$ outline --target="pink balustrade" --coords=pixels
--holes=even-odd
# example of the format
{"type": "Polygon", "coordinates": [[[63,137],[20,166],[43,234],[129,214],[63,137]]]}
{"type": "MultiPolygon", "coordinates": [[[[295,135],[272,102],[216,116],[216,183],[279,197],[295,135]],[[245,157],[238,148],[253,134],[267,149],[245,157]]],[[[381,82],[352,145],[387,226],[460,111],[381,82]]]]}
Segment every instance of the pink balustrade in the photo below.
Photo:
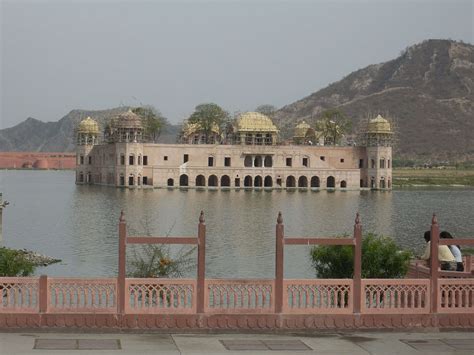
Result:
{"type": "Polygon", "coordinates": [[[440,279],[438,284],[439,286],[438,311],[444,313],[474,313],[474,284],[473,279],[440,279]]]}
{"type": "Polygon", "coordinates": [[[39,279],[30,277],[0,277],[0,313],[37,313],[39,309],[39,299],[38,295],[39,289],[39,279]]]}
{"type": "Polygon", "coordinates": [[[411,314],[418,313],[430,313],[430,279],[362,279],[362,296],[361,313],[372,314],[396,314],[407,313],[411,314]]]}
{"type": "Polygon", "coordinates": [[[274,287],[274,280],[221,280],[211,279],[205,281],[205,305],[204,309],[206,313],[273,313],[274,287]]]}
{"type": "Polygon", "coordinates": [[[182,313],[189,314],[196,313],[196,280],[179,279],[135,278],[127,278],[125,282],[126,293],[125,298],[125,313],[136,314],[148,313],[146,314],[169,313],[178,314],[182,313]]]}
{"type": "Polygon", "coordinates": [[[99,279],[86,279],[64,278],[48,278],[48,311],[52,313],[65,313],[76,312],[99,313],[116,313],[117,309],[117,278],[99,279]]]}
{"type": "Polygon", "coordinates": [[[322,314],[326,313],[337,314],[347,314],[353,312],[353,279],[317,279],[313,280],[283,280],[283,305],[282,309],[283,313],[302,314],[311,314],[315,313],[322,314]]]}

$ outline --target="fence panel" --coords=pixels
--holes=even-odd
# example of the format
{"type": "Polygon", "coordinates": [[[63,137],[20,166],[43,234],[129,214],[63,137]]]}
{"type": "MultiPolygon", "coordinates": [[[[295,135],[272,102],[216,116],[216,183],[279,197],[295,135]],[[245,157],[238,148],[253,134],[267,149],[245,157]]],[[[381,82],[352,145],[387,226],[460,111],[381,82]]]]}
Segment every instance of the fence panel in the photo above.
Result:
{"type": "Polygon", "coordinates": [[[232,279],[228,280],[220,279],[211,279],[205,281],[205,313],[274,313],[274,280],[246,280],[232,279]]]}
{"type": "Polygon", "coordinates": [[[0,313],[37,313],[39,310],[39,278],[21,277],[0,277],[0,313]]]}
{"type": "Polygon", "coordinates": [[[374,314],[425,313],[430,313],[430,279],[362,279],[362,302],[361,313],[374,314]]]}
{"type": "Polygon", "coordinates": [[[129,278],[125,280],[125,313],[136,314],[146,313],[155,314],[159,313],[164,314],[191,314],[196,312],[196,280],[192,279],[169,279],[147,278],[129,278]]]}
{"type": "Polygon", "coordinates": [[[116,313],[117,309],[117,279],[113,278],[101,279],[86,279],[64,278],[48,278],[48,312],[55,313],[70,313],[74,312],[95,313],[116,313]]]}
{"type": "Polygon", "coordinates": [[[438,284],[439,286],[438,309],[439,313],[474,313],[474,279],[440,279],[438,284]]]}
{"type": "Polygon", "coordinates": [[[283,280],[283,313],[304,314],[312,314],[316,313],[327,314],[348,314],[353,312],[353,279],[315,279],[313,280],[304,279],[300,280],[283,280]]]}

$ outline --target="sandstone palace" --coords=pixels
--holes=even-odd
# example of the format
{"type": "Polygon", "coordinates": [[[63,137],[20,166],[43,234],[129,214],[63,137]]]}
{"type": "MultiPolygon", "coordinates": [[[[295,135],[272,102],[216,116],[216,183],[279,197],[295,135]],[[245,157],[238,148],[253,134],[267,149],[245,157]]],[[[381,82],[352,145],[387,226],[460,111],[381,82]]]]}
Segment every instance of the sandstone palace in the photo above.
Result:
{"type": "Polygon", "coordinates": [[[130,110],[114,118],[101,134],[98,123],[89,117],[81,122],[76,129],[77,153],[76,184],[93,184],[133,188],[153,187],[158,188],[188,187],[231,188],[294,188],[329,189],[391,189],[392,173],[392,131],[390,122],[379,115],[368,122],[363,145],[324,145],[324,141],[318,137],[318,133],[303,121],[296,126],[292,142],[283,145],[278,142],[278,129],[269,117],[255,112],[248,112],[240,115],[232,128],[233,139],[231,143],[220,140],[218,127],[213,132],[215,144],[202,144],[210,139],[203,139],[203,133],[198,124],[184,123],[180,144],[160,144],[147,142],[141,118],[130,110]]]}

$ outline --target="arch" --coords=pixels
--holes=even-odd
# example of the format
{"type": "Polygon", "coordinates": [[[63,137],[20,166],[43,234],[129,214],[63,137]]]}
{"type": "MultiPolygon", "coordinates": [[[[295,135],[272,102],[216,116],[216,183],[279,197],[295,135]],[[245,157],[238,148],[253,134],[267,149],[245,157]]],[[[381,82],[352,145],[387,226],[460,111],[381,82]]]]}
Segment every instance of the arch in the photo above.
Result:
{"type": "Polygon", "coordinates": [[[256,176],[254,179],[254,187],[262,187],[263,183],[262,181],[262,177],[260,176],[256,176]]]}
{"type": "Polygon", "coordinates": [[[245,155],[244,162],[244,166],[247,167],[252,167],[252,163],[253,161],[251,156],[247,155],[246,157],[245,155]]]}
{"type": "Polygon", "coordinates": [[[264,167],[272,167],[273,165],[273,161],[272,156],[268,155],[266,157],[265,155],[264,162],[264,167]]]}
{"type": "Polygon", "coordinates": [[[252,177],[250,176],[246,176],[244,180],[244,187],[252,187],[252,177]]]}
{"type": "Polygon", "coordinates": [[[388,189],[391,189],[392,188],[391,183],[391,179],[388,179],[387,184],[388,189]]]}
{"type": "Polygon", "coordinates": [[[329,188],[335,188],[335,178],[333,176],[329,176],[327,179],[327,182],[326,187],[329,188]]]}
{"type": "Polygon", "coordinates": [[[230,187],[230,177],[227,175],[223,175],[221,178],[221,184],[220,182],[221,187],[230,187]]]}
{"type": "Polygon", "coordinates": [[[206,180],[204,176],[202,175],[198,175],[196,178],[195,182],[195,186],[198,187],[202,187],[206,186],[206,180]]]}
{"type": "Polygon", "coordinates": [[[298,180],[298,187],[302,187],[304,188],[308,187],[308,180],[306,176],[300,176],[298,180]]]}
{"type": "Polygon", "coordinates": [[[319,188],[320,186],[320,180],[318,176],[313,176],[311,179],[310,183],[312,188],[319,188]]]}
{"type": "Polygon", "coordinates": [[[254,167],[262,167],[262,157],[260,156],[255,156],[254,161],[254,167]]]}
{"type": "Polygon", "coordinates": [[[208,179],[208,186],[211,187],[217,187],[218,185],[218,179],[216,175],[210,175],[208,179]]]}
{"type": "Polygon", "coordinates": [[[167,186],[169,187],[173,187],[174,185],[174,179],[170,178],[167,180],[167,186]]]}
{"type": "Polygon", "coordinates": [[[266,176],[264,180],[264,187],[272,187],[273,185],[273,180],[271,176],[266,176]]]}
{"type": "Polygon", "coordinates": [[[182,186],[187,187],[189,183],[188,180],[188,175],[184,174],[183,173],[180,177],[180,186],[182,186]]]}
{"type": "Polygon", "coordinates": [[[343,188],[347,188],[347,184],[345,180],[342,180],[340,183],[340,187],[343,188]]]}
{"type": "Polygon", "coordinates": [[[135,178],[134,180],[134,175],[131,174],[128,179],[128,185],[130,186],[134,186],[134,182],[135,178]]]}
{"type": "Polygon", "coordinates": [[[288,187],[293,188],[291,187],[296,187],[296,182],[295,177],[290,175],[290,176],[287,177],[286,181],[286,185],[287,189],[288,187]]]}
{"type": "Polygon", "coordinates": [[[371,177],[371,183],[370,187],[373,189],[376,188],[376,184],[375,179],[374,177],[371,177]]]}
{"type": "Polygon", "coordinates": [[[379,185],[380,188],[383,189],[385,188],[385,178],[383,177],[381,177],[379,185]]]}

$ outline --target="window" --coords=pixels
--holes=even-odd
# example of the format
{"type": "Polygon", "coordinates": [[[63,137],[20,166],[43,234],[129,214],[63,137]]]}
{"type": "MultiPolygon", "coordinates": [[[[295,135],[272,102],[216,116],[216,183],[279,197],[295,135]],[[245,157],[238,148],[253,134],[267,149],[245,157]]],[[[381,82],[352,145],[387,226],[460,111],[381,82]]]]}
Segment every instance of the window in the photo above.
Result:
{"type": "Polygon", "coordinates": [[[128,184],[129,186],[133,186],[134,184],[134,178],[133,176],[129,176],[128,184]]]}
{"type": "Polygon", "coordinates": [[[320,156],[320,160],[323,161],[325,161],[325,156],[320,156]]]}
{"type": "Polygon", "coordinates": [[[305,156],[302,160],[302,165],[306,167],[308,167],[308,158],[306,157],[305,156]]]}
{"type": "Polygon", "coordinates": [[[80,165],[83,165],[84,163],[84,157],[82,154],[80,157],[80,165]]]}
{"type": "Polygon", "coordinates": [[[92,165],[92,156],[89,156],[88,159],[88,164],[91,165],[92,165]]]}
{"type": "Polygon", "coordinates": [[[147,156],[143,156],[143,164],[144,166],[148,165],[148,157],[147,156]]]}
{"type": "Polygon", "coordinates": [[[292,165],[292,159],[293,158],[290,157],[286,158],[286,165],[287,167],[291,167],[292,165]]]}
{"type": "Polygon", "coordinates": [[[122,174],[122,176],[120,176],[120,185],[123,186],[125,185],[125,178],[122,174]]]}
{"type": "Polygon", "coordinates": [[[164,156],[164,161],[168,161],[168,156],[164,156]]]}
{"type": "MultiPolygon", "coordinates": [[[[120,163],[121,165],[125,165],[125,156],[123,155],[121,155],[120,159],[120,163]]],[[[124,185],[123,183],[122,185],[124,185]]]]}
{"type": "Polygon", "coordinates": [[[240,178],[235,178],[235,187],[240,187],[240,178]]]}
{"type": "Polygon", "coordinates": [[[135,156],[131,155],[129,157],[129,165],[134,165],[134,157],[135,156]]]}
{"type": "Polygon", "coordinates": [[[373,159],[371,159],[371,168],[374,169],[375,167],[375,160],[373,159]]]}
{"type": "Polygon", "coordinates": [[[391,167],[391,161],[392,160],[388,159],[387,164],[387,168],[390,169],[391,167]]]}
{"type": "Polygon", "coordinates": [[[231,166],[231,158],[229,157],[225,157],[224,162],[224,166],[229,167],[231,166]]]}
{"type": "Polygon", "coordinates": [[[214,166],[214,157],[210,156],[209,158],[208,156],[208,166],[210,167],[214,166]]]}
{"type": "Polygon", "coordinates": [[[142,157],[140,154],[138,157],[138,165],[141,165],[142,161],[142,157]]]}
{"type": "Polygon", "coordinates": [[[189,155],[188,154],[184,154],[183,157],[183,163],[184,163],[188,162],[189,158],[189,155]]]}
{"type": "Polygon", "coordinates": [[[359,159],[359,167],[360,169],[363,168],[364,164],[364,159],[359,159]]]}
{"type": "Polygon", "coordinates": [[[148,180],[147,176],[143,176],[142,181],[143,185],[148,185],[148,180]]]}
{"type": "Polygon", "coordinates": [[[344,158],[341,158],[340,161],[340,163],[344,163],[345,159],[344,161],[344,158]]]}

